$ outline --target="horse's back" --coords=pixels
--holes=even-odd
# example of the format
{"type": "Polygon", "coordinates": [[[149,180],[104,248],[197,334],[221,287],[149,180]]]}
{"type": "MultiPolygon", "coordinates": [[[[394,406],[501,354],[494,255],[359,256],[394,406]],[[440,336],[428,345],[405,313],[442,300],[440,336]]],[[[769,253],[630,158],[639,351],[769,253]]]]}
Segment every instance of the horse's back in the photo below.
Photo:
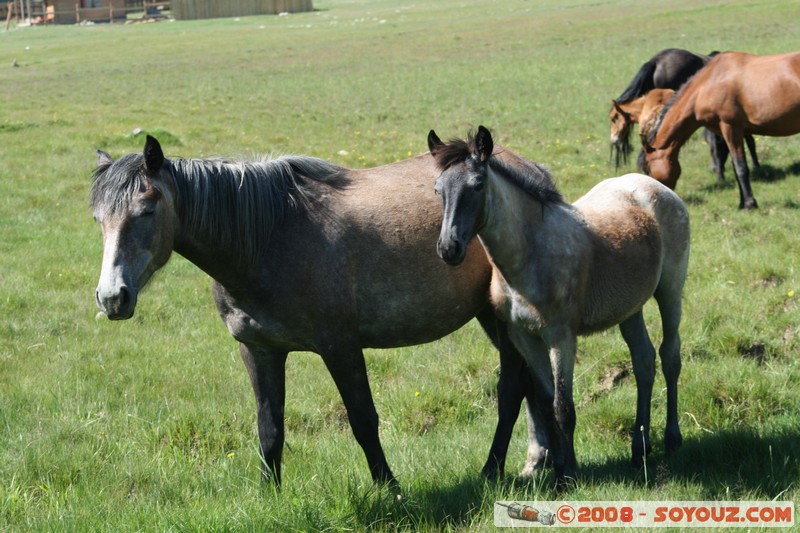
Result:
{"type": "Polygon", "coordinates": [[[689,224],[688,210],[683,202],[674,191],[650,177],[643,174],[631,173],[625,175],[604,180],[597,184],[586,194],[573,204],[584,211],[598,210],[602,213],[613,208],[627,212],[632,204],[650,212],[660,227],[685,235],[688,240],[689,224]]]}
{"type": "Polygon", "coordinates": [[[708,57],[699,55],[684,49],[665,49],[654,57],[657,61],[657,67],[654,73],[653,87],[659,89],[668,89],[677,90],[690,78],[697,72],[704,67],[708,60],[708,57]]]}
{"type": "Polygon", "coordinates": [[[335,215],[341,228],[339,242],[348,258],[346,283],[352,284],[355,303],[358,310],[359,334],[365,346],[382,347],[416,344],[436,339],[458,328],[475,315],[487,302],[491,268],[484,251],[476,239],[470,242],[465,262],[457,267],[448,266],[435,253],[442,214],[440,201],[433,192],[437,171],[431,156],[425,155],[385,166],[351,171],[351,185],[336,196],[335,215]]]}
{"type": "Polygon", "coordinates": [[[714,57],[698,79],[696,102],[697,114],[702,117],[718,116],[721,121],[732,124],[741,123],[749,133],[781,136],[796,134],[800,129],[800,52],[769,55],[757,55],[741,52],[725,52],[714,57]]]}

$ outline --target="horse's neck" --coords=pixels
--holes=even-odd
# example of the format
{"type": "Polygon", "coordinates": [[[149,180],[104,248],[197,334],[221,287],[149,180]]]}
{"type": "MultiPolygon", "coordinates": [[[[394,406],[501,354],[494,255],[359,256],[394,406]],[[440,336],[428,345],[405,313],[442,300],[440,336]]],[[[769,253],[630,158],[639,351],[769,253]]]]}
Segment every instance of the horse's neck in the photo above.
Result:
{"type": "Polygon", "coordinates": [[[645,101],[645,97],[643,96],[628,102],[618,103],[619,107],[630,117],[630,121],[634,123],[638,123],[645,101]]]}
{"type": "MultiPolygon", "coordinates": [[[[483,227],[478,234],[493,261],[509,282],[517,275],[529,274],[535,265],[531,264],[530,256],[543,248],[545,239],[551,238],[549,218],[562,208],[561,203],[546,206],[501,176],[494,174],[488,182],[487,195],[483,227]]],[[[555,227],[552,231],[559,232],[568,228],[555,227]]],[[[551,237],[558,239],[557,235],[551,237]]]]}
{"type": "Polygon", "coordinates": [[[202,179],[206,181],[205,186],[199,186],[191,180],[197,180],[197,176],[189,176],[183,173],[184,166],[173,166],[172,175],[178,193],[176,201],[176,231],[173,249],[217,281],[226,286],[247,283],[249,275],[253,272],[251,256],[252,251],[244,249],[240,243],[232,242],[230,238],[231,231],[220,231],[228,224],[230,229],[238,227],[239,221],[229,217],[230,213],[217,213],[213,206],[221,207],[224,202],[212,201],[213,191],[208,184],[217,179],[221,180],[230,178],[217,171],[218,167],[208,167],[202,179]]]}
{"type": "Polygon", "coordinates": [[[688,139],[700,126],[695,116],[694,110],[695,98],[694,94],[679,97],[663,117],[660,125],[653,141],[652,146],[657,149],[667,149],[674,150],[680,148],[688,139]]]}

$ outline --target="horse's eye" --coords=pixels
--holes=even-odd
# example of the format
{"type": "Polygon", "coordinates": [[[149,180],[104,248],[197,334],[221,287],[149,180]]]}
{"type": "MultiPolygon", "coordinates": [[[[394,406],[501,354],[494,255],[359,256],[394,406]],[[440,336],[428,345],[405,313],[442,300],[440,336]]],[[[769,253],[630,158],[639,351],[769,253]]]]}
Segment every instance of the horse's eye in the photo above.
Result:
{"type": "Polygon", "coordinates": [[[479,192],[483,190],[484,186],[484,182],[482,181],[480,181],[475,184],[474,189],[475,192],[479,192]]]}

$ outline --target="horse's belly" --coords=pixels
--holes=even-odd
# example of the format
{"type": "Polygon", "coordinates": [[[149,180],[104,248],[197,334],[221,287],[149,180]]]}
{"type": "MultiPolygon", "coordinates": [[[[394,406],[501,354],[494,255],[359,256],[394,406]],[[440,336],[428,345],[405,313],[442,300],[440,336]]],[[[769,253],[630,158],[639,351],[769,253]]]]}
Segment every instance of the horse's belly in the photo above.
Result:
{"type": "Polygon", "coordinates": [[[449,266],[436,256],[434,244],[417,256],[412,255],[387,262],[360,277],[357,300],[359,337],[363,346],[379,348],[406,346],[428,342],[438,339],[458,329],[475,316],[487,304],[491,270],[483,249],[477,241],[472,241],[465,262],[456,267],[449,266]]]}

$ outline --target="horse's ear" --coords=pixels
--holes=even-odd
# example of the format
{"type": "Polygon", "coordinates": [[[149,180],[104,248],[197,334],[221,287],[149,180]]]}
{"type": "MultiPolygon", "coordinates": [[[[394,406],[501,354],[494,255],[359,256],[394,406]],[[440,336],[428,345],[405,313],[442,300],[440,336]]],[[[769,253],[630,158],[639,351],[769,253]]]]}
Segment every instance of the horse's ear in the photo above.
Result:
{"type": "Polygon", "coordinates": [[[627,120],[633,115],[621,107],[617,100],[612,100],[612,104],[613,108],[617,113],[621,115],[627,120]]]}
{"type": "Polygon", "coordinates": [[[493,150],[493,140],[491,134],[488,129],[481,125],[480,124],[475,139],[476,152],[481,162],[487,161],[492,154],[493,150]]]}
{"type": "Polygon", "coordinates": [[[113,160],[109,154],[103,151],[98,149],[97,152],[97,167],[113,164],[113,160]]]}
{"type": "Polygon", "coordinates": [[[428,143],[428,147],[431,153],[435,153],[436,150],[444,144],[441,140],[437,135],[433,129],[431,129],[428,135],[427,141],[428,143]]]}
{"type": "Polygon", "coordinates": [[[160,170],[164,161],[164,156],[160,145],[154,137],[147,135],[146,142],[144,148],[144,155],[146,171],[150,174],[157,174],[160,170]]]}

